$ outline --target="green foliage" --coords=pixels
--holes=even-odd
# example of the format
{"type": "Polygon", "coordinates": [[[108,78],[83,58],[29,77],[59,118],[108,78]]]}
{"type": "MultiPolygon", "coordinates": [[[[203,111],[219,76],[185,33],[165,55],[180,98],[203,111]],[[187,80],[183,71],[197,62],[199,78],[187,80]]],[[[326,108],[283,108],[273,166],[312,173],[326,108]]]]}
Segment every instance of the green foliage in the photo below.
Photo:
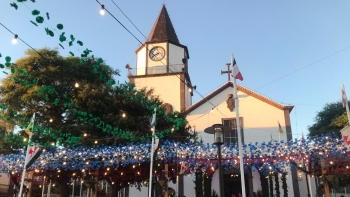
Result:
{"type": "MultiPolygon", "coordinates": [[[[93,145],[97,139],[99,144],[111,145],[122,142],[150,140],[151,134],[149,122],[153,109],[157,107],[157,129],[156,134],[161,138],[167,137],[178,141],[187,141],[193,138],[193,134],[189,133],[190,127],[186,127],[185,113],[174,112],[165,115],[161,100],[152,96],[153,90],[136,90],[132,84],[117,84],[113,78],[118,72],[105,65],[102,58],[85,57],[83,64],[80,58],[59,56],[58,51],[45,48],[38,50],[40,55],[32,50],[25,51],[26,56],[18,60],[15,64],[11,64],[12,74],[3,79],[0,88],[0,104],[7,121],[19,125],[24,129],[27,125],[32,114],[36,113],[34,133],[33,141],[47,147],[56,144],[65,146],[84,145],[93,145]],[[79,87],[74,87],[75,83],[79,83],[79,87]]],[[[12,135],[16,142],[23,140],[23,132],[18,135],[12,135]]],[[[10,57],[6,57],[6,63],[10,63],[10,57]]],[[[87,54],[92,51],[86,49],[87,54]]]]}
{"type": "Polygon", "coordinates": [[[273,189],[273,182],[272,175],[270,174],[268,175],[269,183],[269,193],[270,195],[268,196],[274,196],[273,189]]]}
{"type": "Polygon", "coordinates": [[[269,191],[268,178],[267,180],[266,176],[260,174],[260,178],[262,190],[262,195],[265,196],[269,196],[269,191]]]}
{"type": "Polygon", "coordinates": [[[196,197],[203,197],[203,172],[199,170],[195,172],[195,179],[194,181],[195,185],[195,189],[196,197]]]}
{"type": "Polygon", "coordinates": [[[219,197],[216,191],[214,190],[213,189],[211,197],[219,197]]]}
{"type": "Polygon", "coordinates": [[[287,174],[282,174],[281,178],[282,184],[283,193],[283,197],[288,197],[288,188],[286,178],[287,174]]]}
{"type": "Polygon", "coordinates": [[[204,192],[204,197],[211,197],[211,177],[209,176],[205,173],[203,175],[203,180],[204,184],[203,182],[204,192]]]}
{"type": "Polygon", "coordinates": [[[274,173],[274,178],[275,186],[276,196],[280,196],[280,189],[279,182],[278,173],[274,173]]]}
{"type": "Polygon", "coordinates": [[[315,123],[308,128],[309,130],[309,136],[313,136],[328,133],[334,131],[338,132],[348,124],[347,116],[346,115],[345,108],[343,107],[341,102],[336,102],[334,103],[326,104],[322,111],[318,112],[315,118],[315,123]]]}

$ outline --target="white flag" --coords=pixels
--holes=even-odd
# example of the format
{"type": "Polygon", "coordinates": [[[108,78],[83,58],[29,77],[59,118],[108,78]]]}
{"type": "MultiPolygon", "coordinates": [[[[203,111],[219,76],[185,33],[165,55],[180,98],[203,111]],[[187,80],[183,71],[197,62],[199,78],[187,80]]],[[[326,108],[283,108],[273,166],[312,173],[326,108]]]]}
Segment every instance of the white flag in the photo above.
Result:
{"type": "Polygon", "coordinates": [[[181,162],[181,165],[179,175],[180,175],[184,174],[187,170],[188,169],[186,165],[185,166],[185,162],[181,162]]]}

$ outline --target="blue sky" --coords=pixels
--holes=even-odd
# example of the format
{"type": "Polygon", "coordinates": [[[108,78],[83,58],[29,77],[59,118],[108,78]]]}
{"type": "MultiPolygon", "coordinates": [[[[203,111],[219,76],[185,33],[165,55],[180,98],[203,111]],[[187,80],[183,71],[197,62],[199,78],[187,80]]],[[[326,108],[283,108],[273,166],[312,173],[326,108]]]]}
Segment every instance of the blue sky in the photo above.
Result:
{"type": "MultiPolygon", "coordinates": [[[[149,33],[160,11],[162,4],[165,3],[169,14],[181,44],[188,46],[190,56],[189,69],[192,83],[202,95],[206,95],[227,81],[227,75],[220,75],[220,71],[226,69],[225,64],[230,61],[230,54],[234,53],[237,62],[244,79],[240,84],[280,103],[296,105],[291,114],[292,132],[300,139],[302,130],[307,135],[307,126],[313,124],[317,111],[321,110],[326,103],[341,101],[340,84],[344,83],[347,91],[350,86],[350,81],[348,76],[350,59],[350,17],[348,13],[350,1],[276,1],[234,1],[224,0],[220,1],[178,0],[129,0],[115,2],[146,37],[149,33]]],[[[127,81],[125,66],[128,62],[135,68],[136,61],[135,50],[141,45],[120,24],[109,15],[99,16],[100,5],[95,0],[63,0],[51,1],[37,0],[36,4],[29,1],[23,3],[17,3],[20,9],[16,10],[9,5],[15,0],[0,0],[0,22],[34,48],[49,47],[58,47],[62,56],[68,56],[70,51],[78,55],[86,48],[92,49],[94,56],[100,56],[110,65],[121,70],[120,81],[127,81]],[[84,47],[79,46],[60,48],[58,37],[61,31],[57,30],[54,38],[47,36],[44,28],[54,29],[58,23],[63,23],[66,35],[74,34],[75,38],[84,42],[84,47]],[[40,10],[43,17],[49,11],[51,19],[36,27],[29,21],[35,19],[30,12],[35,9],[40,10]]],[[[11,56],[14,61],[23,56],[23,51],[29,47],[20,41],[16,46],[11,44],[13,35],[0,25],[0,52],[2,56],[0,63],[4,63],[4,56],[11,56]]],[[[145,39],[125,18],[111,0],[99,0],[110,12],[140,40],[144,43],[145,39]]],[[[193,98],[193,102],[198,101],[201,97],[196,93],[193,98]]]]}

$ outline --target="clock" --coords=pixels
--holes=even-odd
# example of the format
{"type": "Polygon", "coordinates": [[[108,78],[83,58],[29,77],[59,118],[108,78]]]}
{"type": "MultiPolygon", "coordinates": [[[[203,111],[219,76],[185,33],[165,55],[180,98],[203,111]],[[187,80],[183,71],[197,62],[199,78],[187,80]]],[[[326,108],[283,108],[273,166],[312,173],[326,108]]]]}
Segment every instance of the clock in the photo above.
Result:
{"type": "Polygon", "coordinates": [[[153,61],[158,61],[164,58],[165,54],[165,52],[164,48],[160,47],[161,46],[158,46],[154,47],[150,50],[149,55],[150,59],[155,60],[153,61]]]}

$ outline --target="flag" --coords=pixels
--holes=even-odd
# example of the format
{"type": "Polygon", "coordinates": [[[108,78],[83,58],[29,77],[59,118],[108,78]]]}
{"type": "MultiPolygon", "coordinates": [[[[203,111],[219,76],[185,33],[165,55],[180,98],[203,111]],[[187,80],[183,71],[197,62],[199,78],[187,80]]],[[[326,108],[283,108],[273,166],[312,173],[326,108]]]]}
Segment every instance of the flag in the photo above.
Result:
{"type": "Polygon", "coordinates": [[[242,74],[241,74],[237,65],[234,57],[233,56],[232,54],[232,64],[233,68],[232,68],[233,70],[232,75],[233,77],[242,81],[243,81],[243,79],[242,74]]]}
{"type": "Polygon", "coordinates": [[[305,138],[303,132],[302,133],[302,138],[301,138],[304,142],[305,138]]]}
{"type": "Polygon", "coordinates": [[[156,125],[156,108],[154,108],[154,112],[150,119],[150,126],[155,127],[156,125]]]}
{"type": "Polygon", "coordinates": [[[29,168],[35,161],[40,155],[42,153],[42,149],[38,146],[36,145],[32,145],[34,146],[30,146],[27,153],[27,163],[25,165],[26,168],[29,168]]]}
{"type": "MultiPolygon", "coordinates": [[[[28,146],[26,154],[25,167],[28,168],[29,168],[40,155],[42,153],[42,149],[37,145],[33,144],[28,146]]],[[[31,138],[34,125],[35,117],[35,113],[34,113],[30,121],[30,122],[25,130],[25,131],[29,136],[29,143],[31,140],[31,138]]]]}
{"type": "Polygon", "coordinates": [[[278,120],[279,133],[281,134],[285,133],[284,132],[278,120]]]}
{"type": "Polygon", "coordinates": [[[343,83],[341,87],[342,95],[342,101],[343,107],[346,107],[347,103],[347,99],[344,86],[343,83]]]}
{"type": "Polygon", "coordinates": [[[187,170],[188,168],[185,164],[185,162],[181,162],[181,165],[179,175],[180,175],[184,174],[187,170]]]}
{"type": "Polygon", "coordinates": [[[35,117],[35,113],[34,113],[30,121],[30,122],[25,130],[25,132],[29,135],[30,135],[34,125],[35,117]]]}
{"type": "Polygon", "coordinates": [[[155,135],[154,134],[154,138],[153,149],[153,153],[157,150],[159,143],[159,138],[155,135]]]}

